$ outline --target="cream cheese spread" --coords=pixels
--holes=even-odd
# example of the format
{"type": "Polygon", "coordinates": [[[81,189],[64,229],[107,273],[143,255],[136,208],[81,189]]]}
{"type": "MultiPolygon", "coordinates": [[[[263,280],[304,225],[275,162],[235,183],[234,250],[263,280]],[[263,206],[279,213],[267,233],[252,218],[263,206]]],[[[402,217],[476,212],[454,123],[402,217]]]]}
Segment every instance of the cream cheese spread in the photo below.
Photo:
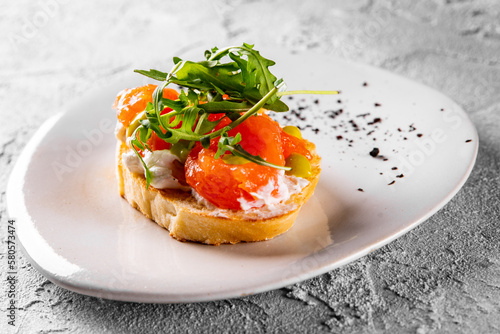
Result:
{"type": "MultiPolygon", "coordinates": [[[[251,194],[255,199],[252,201],[246,201],[243,197],[238,199],[242,208],[249,217],[254,218],[266,219],[284,214],[297,208],[297,204],[293,203],[286,204],[285,202],[293,195],[299,193],[309,184],[308,180],[300,177],[284,175],[284,171],[280,171],[278,178],[278,192],[276,196],[272,195],[276,183],[272,179],[267,185],[263,187],[257,192],[251,194]]],[[[223,210],[218,208],[200,195],[192,188],[191,193],[198,203],[206,207],[211,211],[211,216],[222,217],[227,217],[223,210]]]]}
{"type": "MultiPolygon", "coordinates": [[[[264,219],[284,214],[298,207],[295,203],[284,204],[293,195],[299,193],[309,184],[309,180],[299,177],[285,175],[285,171],[279,171],[277,180],[271,179],[268,184],[261,188],[256,192],[249,193],[255,199],[249,201],[243,197],[238,199],[242,209],[246,213],[264,219]],[[273,192],[276,187],[277,193],[273,196],[273,192]]],[[[191,187],[181,185],[176,178],[172,176],[172,171],[174,160],[180,160],[168,150],[158,150],[152,152],[146,151],[145,155],[143,159],[151,173],[152,177],[151,185],[158,189],[179,189],[191,192],[197,202],[211,211],[211,216],[227,217],[223,210],[218,208],[200,195],[191,187]]],[[[132,173],[144,175],[145,171],[141,161],[134,151],[130,149],[122,155],[122,159],[123,163],[132,173]]]]}
{"type": "Polygon", "coordinates": [[[285,201],[292,195],[299,192],[310,182],[305,179],[293,176],[289,176],[285,175],[284,171],[279,171],[277,181],[271,179],[267,185],[261,188],[256,192],[249,193],[254,197],[255,200],[249,201],[242,197],[238,199],[243,210],[248,210],[254,208],[260,208],[266,206],[272,208],[285,201]],[[272,193],[276,187],[278,193],[274,196],[272,193]]]}
{"type": "MultiPolygon", "coordinates": [[[[168,150],[158,150],[152,152],[146,151],[143,159],[151,174],[152,178],[150,185],[158,189],[173,189],[190,190],[190,187],[181,185],[178,181],[172,174],[173,164],[175,160],[179,160],[178,157],[173,154],[168,150]]],[[[141,161],[132,149],[122,155],[122,159],[124,164],[132,173],[145,175],[145,171],[141,161]]]]}

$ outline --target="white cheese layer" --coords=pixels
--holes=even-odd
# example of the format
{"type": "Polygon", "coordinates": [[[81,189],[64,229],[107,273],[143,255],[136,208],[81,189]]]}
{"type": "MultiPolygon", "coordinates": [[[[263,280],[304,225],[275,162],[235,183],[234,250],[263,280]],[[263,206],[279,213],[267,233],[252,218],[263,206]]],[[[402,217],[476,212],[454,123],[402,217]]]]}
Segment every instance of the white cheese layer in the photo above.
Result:
{"type": "Polygon", "coordinates": [[[125,166],[129,169],[129,171],[135,174],[144,174],[144,169],[142,163],[139,158],[134,151],[130,149],[126,152],[122,154],[122,161],[125,166]]]}
{"type": "MultiPolygon", "coordinates": [[[[178,157],[173,154],[168,150],[159,150],[151,152],[147,151],[143,159],[151,174],[152,178],[150,185],[158,189],[174,189],[189,190],[190,187],[181,185],[178,181],[172,174],[173,164],[175,160],[179,160],[178,157]]],[[[132,173],[145,175],[145,171],[141,161],[132,149],[122,155],[122,160],[124,164],[132,173]]]]}
{"type": "MultiPolygon", "coordinates": [[[[237,199],[245,213],[254,218],[266,219],[284,214],[296,208],[296,203],[286,204],[284,203],[293,195],[301,192],[310,182],[303,178],[285,175],[284,172],[280,172],[278,179],[278,195],[273,197],[272,193],[276,183],[272,180],[265,186],[255,193],[250,194],[255,197],[253,201],[247,201],[243,198],[237,199]]],[[[192,189],[192,194],[198,203],[213,211],[211,215],[219,217],[226,217],[225,211],[216,207],[192,189]]]]}
{"type": "Polygon", "coordinates": [[[267,185],[261,188],[256,192],[249,193],[254,197],[254,200],[249,201],[242,197],[238,199],[243,210],[249,210],[253,208],[260,208],[265,207],[271,210],[278,209],[279,204],[289,199],[292,195],[300,192],[310,182],[305,179],[298,177],[285,175],[285,171],[279,171],[277,181],[271,179],[267,185]],[[277,194],[275,195],[271,194],[277,187],[277,194]]]}
{"type": "MultiPolygon", "coordinates": [[[[280,215],[289,212],[297,207],[294,203],[285,205],[285,202],[293,195],[301,192],[310,182],[303,178],[285,175],[284,171],[279,171],[277,180],[271,179],[269,183],[255,192],[250,193],[254,199],[249,201],[242,197],[238,199],[242,209],[248,214],[264,219],[280,215]],[[277,188],[277,195],[272,194],[275,188],[277,188]]],[[[143,159],[152,175],[151,185],[158,189],[179,189],[187,191],[191,190],[193,196],[198,203],[212,211],[212,216],[226,217],[225,210],[218,208],[205,199],[189,186],[183,186],[172,175],[173,161],[179,159],[168,150],[160,150],[151,152],[147,151],[143,159]]],[[[122,159],[123,163],[132,173],[144,175],[145,171],[139,158],[132,149],[122,155],[122,159]]]]}
{"type": "Polygon", "coordinates": [[[126,137],[126,133],[127,127],[123,126],[124,125],[120,122],[117,122],[116,125],[115,130],[114,132],[117,139],[123,142],[125,142],[127,138],[126,137]]]}

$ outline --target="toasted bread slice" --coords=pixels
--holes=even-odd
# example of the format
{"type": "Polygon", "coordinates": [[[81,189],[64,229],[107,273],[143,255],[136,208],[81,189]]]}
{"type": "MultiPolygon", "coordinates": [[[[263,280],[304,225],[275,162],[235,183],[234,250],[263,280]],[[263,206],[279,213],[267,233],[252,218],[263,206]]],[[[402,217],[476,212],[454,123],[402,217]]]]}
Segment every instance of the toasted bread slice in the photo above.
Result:
{"type": "Polygon", "coordinates": [[[208,207],[198,202],[189,192],[173,189],[157,189],[151,186],[146,188],[147,183],[144,176],[132,173],[122,164],[122,155],[129,149],[124,143],[119,141],[117,148],[117,170],[120,195],[126,199],[130,204],[159,225],[170,231],[170,235],[176,239],[183,241],[188,240],[207,244],[218,245],[228,243],[249,242],[267,240],[285,232],[291,228],[297,216],[301,206],[310,198],[317,184],[320,173],[320,158],[316,153],[314,144],[307,141],[307,147],[313,155],[312,164],[312,176],[308,178],[309,184],[304,187],[301,192],[293,195],[284,203],[280,204],[279,212],[266,212],[260,209],[242,210],[231,210],[208,207]]]}

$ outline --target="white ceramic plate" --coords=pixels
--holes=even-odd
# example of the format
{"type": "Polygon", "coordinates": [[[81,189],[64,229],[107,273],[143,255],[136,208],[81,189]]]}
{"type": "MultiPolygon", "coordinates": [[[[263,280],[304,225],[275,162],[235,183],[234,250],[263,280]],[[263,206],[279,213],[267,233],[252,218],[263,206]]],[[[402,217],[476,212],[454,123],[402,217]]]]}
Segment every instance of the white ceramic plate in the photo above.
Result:
{"type": "Polygon", "coordinates": [[[34,136],[20,156],[9,181],[7,198],[10,217],[17,218],[17,235],[31,263],[44,275],[56,284],[79,293],[118,300],[142,302],[193,302],[236,297],[278,288],[321,274],[350,262],[388,243],[413,228],[436,212],[454,196],[470,174],[477,153],[478,137],[473,125],[460,107],[448,98],[431,89],[381,70],[325,56],[306,54],[280,54],[270,51],[263,54],[277,61],[274,72],[284,77],[290,89],[340,89],[343,94],[336,96],[296,96],[292,99],[284,98],[294,110],[284,121],[304,127],[304,136],[316,142],[322,158],[322,175],[314,195],[303,208],[293,228],[286,233],[269,241],[216,247],[176,241],[165,231],[133,209],[118,195],[114,171],[114,115],[110,107],[118,90],[145,83],[141,75],[134,75],[89,96],[46,122],[34,136]],[[375,148],[379,148],[379,157],[373,157],[369,154],[375,148]]]}

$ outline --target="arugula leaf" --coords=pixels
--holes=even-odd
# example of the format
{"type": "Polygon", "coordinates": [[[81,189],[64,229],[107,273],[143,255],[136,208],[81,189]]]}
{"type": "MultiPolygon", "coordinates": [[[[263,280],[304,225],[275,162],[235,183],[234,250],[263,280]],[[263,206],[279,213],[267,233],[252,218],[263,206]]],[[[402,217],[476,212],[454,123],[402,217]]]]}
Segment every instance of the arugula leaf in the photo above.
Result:
{"type": "Polygon", "coordinates": [[[222,155],[224,155],[227,147],[230,146],[236,145],[237,143],[241,142],[241,134],[239,133],[234,137],[230,137],[226,134],[228,133],[223,133],[220,137],[218,144],[218,149],[214,157],[216,159],[217,159],[222,155]]]}
{"type": "MultiPolygon", "coordinates": [[[[275,83],[277,79],[268,69],[269,66],[275,65],[274,61],[267,59],[261,56],[259,52],[253,49],[253,45],[244,44],[245,48],[241,49],[240,53],[248,56],[247,69],[250,74],[254,76],[256,85],[261,95],[263,96],[273,88],[275,83]]],[[[269,103],[273,103],[278,97],[274,97],[270,99],[269,103]]]]}
{"type": "Polygon", "coordinates": [[[175,101],[163,98],[162,98],[161,102],[163,106],[167,107],[179,112],[184,108],[187,107],[188,103],[187,101],[184,101],[180,99],[176,100],[175,101]]]}
{"type": "Polygon", "coordinates": [[[275,103],[269,104],[271,105],[267,104],[265,106],[266,109],[271,110],[277,112],[285,112],[289,111],[289,109],[287,105],[283,102],[280,100],[278,99],[273,102],[275,103]]]}
{"type": "MultiPolygon", "coordinates": [[[[134,71],[150,78],[161,81],[153,93],[153,102],[148,104],[145,111],[146,119],[141,119],[131,138],[132,147],[143,163],[149,185],[151,175],[138,151],[151,150],[146,144],[153,132],[161,139],[171,144],[175,151],[187,152],[199,141],[205,149],[210,146],[210,141],[220,136],[216,158],[229,154],[240,157],[261,165],[287,170],[290,168],[275,165],[267,162],[259,156],[254,156],[244,150],[239,143],[242,139],[240,133],[235,137],[228,137],[227,132],[240,124],[263,108],[277,112],[288,111],[288,106],[280,100],[281,96],[289,94],[282,79],[278,80],[268,69],[276,63],[262,56],[252,45],[244,43],[240,46],[232,46],[221,49],[215,47],[205,52],[205,60],[196,62],[183,60],[177,57],[173,58],[174,66],[168,73],[152,69],[134,71]],[[163,98],[163,89],[172,83],[184,87],[176,101],[163,98]],[[222,113],[232,121],[223,128],[213,131],[224,117],[216,121],[210,121],[208,116],[213,113],[222,113]],[[173,109],[165,113],[165,108],[173,109]]],[[[338,92],[296,91],[295,93],[326,93],[330,94],[338,92]]]]}
{"type": "Polygon", "coordinates": [[[173,82],[186,87],[200,89],[201,86],[205,90],[213,90],[214,85],[224,91],[243,91],[244,87],[241,83],[242,79],[241,76],[231,74],[238,68],[231,66],[206,66],[206,64],[186,61],[180,69],[175,74],[175,78],[173,82]]]}
{"type": "Polygon", "coordinates": [[[137,70],[137,69],[133,71],[151,78],[155,80],[162,81],[166,80],[168,73],[162,72],[157,70],[151,69],[149,71],[143,70],[137,70]]]}
{"type": "MultiPolygon", "coordinates": [[[[257,88],[261,97],[265,95],[273,88],[277,78],[268,69],[269,66],[275,65],[275,62],[266,58],[262,57],[258,51],[253,49],[253,45],[243,43],[243,45],[239,47],[229,47],[212,53],[208,59],[209,61],[218,60],[229,54],[230,58],[239,65],[245,84],[246,82],[245,93],[252,88],[257,88]],[[246,56],[247,60],[242,59],[242,56],[246,56]]],[[[271,105],[278,97],[274,97],[269,100],[271,105]]]]}
{"type": "Polygon", "coordinates": [[[228,55],[235,63],[237,63],[241,71],[242,78],[245,83],[245,88],[251,88],[255,86],[255,75],[251,75],[249,71],[248,70],[248,62],[241,57],[241,56],[231,52],[229,52],[228,55]]]}

